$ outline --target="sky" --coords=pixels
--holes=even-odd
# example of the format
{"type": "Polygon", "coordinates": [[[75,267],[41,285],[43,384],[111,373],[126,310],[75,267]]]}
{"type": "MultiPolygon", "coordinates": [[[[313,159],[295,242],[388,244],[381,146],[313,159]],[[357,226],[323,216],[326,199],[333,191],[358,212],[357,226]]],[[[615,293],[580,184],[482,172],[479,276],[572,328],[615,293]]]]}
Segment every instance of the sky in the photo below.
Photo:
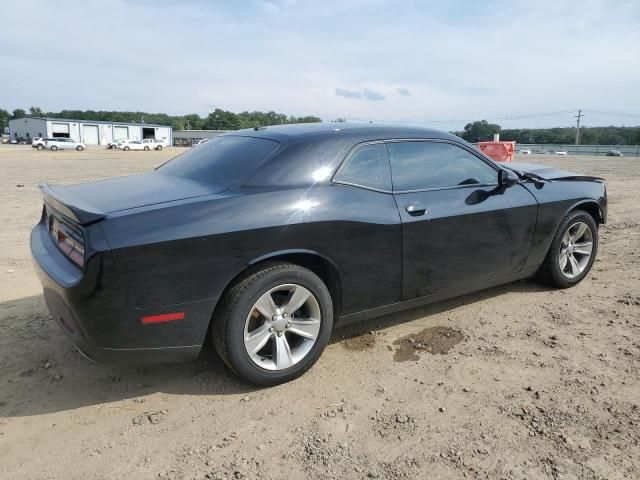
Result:
{"type": "Polygon", "coordinates": [[[272,110],[290,115],[316,115],[327,121],[339,118],[355,121],[420,124],[448,130],[461,129],[469,120],[486,119],[507,128],[574,125],[578,108],[586,110],[583,125],[640,125],[640,0],[512,0],[450,0],[446,1],[374,0],[249,0],[227,1],[203,0],[1,0],[0,5],[0,109],[40,107],[45,111],[68,109],[123,110],[205,115],[216,107],[231,111],[272,110]]]}

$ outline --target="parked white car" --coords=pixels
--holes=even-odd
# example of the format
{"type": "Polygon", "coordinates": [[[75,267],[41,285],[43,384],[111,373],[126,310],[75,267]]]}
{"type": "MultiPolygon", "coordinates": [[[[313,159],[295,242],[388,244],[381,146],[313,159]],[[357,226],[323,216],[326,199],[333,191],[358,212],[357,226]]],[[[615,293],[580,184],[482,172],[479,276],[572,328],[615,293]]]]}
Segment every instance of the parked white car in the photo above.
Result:
{"type": "Polygon", "coordinates": [[[47,147],[45,147],[45,143],[48,141],[55,141],[59,139],[54,138],[50,138],[34,137],[32,141],[32,148],[36,148],[38,150],[42,150],[47,147]]]}
{"type": "Polygon", "coordinates": [[[125,151],[134,150],[146,150],[146,151],[150,150],[154,147],[148,143],[144,143],[141,141],[129,141],[119,144],[118,148],[125,151]]]}
{"type": "Polygon", "coordinates": [[[143,139],[141,142],[146,145],[147,145],[151,148],[158,150],[162,150],[163,146],[164,148],[164,143],[161,141],[154,139],[143,139]]]}
{"type": "Polygon", "coordinates": [[[107,145],[107,149],[118,149],[120,145],[121,144],[129,142],[129,140],[127,139],[118,139],[111,142],[107,145]]]}
{"type": "Polygon", "coordinates": [[[555,151],[556,156],[557,155],[561,155],[565,156],[569,153],[567,151],[563,150],[559,150],[555,151]]]}
{"type": "Polygon", "coordinates": [[[531,155],[532,153],[532,151],[531,150],[527,148],[522,148],[524,149],[520,149],[519,152],[521,154],[527,155],[531,155]]]}
{"type": "Polygon", "coordinates": [[[78,151],[82,151],[86,148],[86,144],[81,142],[77,142],[72,139],[68,138],[49,138],[44,143],[44,148],[54,151],[66,149],[74,149],[78,151]]]}

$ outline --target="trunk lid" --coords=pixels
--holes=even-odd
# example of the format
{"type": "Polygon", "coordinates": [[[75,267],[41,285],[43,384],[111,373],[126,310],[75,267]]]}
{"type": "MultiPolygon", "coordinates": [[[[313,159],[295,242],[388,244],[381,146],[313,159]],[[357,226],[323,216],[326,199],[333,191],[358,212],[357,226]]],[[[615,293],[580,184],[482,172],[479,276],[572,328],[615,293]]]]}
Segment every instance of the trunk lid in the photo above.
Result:
{"type": "Polygon", "coordinates": [[[56,210],[80,224],[89,224],[104,218],[107,214],[124,210],[191,198],[212,195],[224,191],[227,187],[221,185],[160,173],[156,171],[147,173],[67,186],[52,186],[45,184],[39,185],[46,203],[56,210]]]}

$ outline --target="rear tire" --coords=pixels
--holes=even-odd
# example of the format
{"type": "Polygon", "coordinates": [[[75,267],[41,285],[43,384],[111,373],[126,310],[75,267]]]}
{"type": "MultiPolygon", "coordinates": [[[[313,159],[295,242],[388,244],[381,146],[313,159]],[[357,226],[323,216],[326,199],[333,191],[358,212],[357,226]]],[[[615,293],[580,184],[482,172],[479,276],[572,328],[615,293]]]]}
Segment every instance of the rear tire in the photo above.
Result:
{"type": "Polygon", "coordinates": [[[54,145],[54,146],[51,147],[51,151],[57,151],[58,149],[58,147],[54,145]]]}
{"type": "Polygon", "coordinates": [[[130,149],[130,147],[126,146],[124,147],[123,148],[124,151],[129,151],[130,149]]]}
{"type": "Polygon", "coordinates": [[[547,284],[560,288],[572,287],[581,281],[589,272],[596,257],[598,245],[598,227],[596,222],[590,214],[581,210],[576,210],[569,213],[562,221],[553,239],[546,257],[538,273],[538,277],[547,284]]]}
{"type": "Polygon", "coordinates": [[[302,375],[317,361],[327,344],[333,327],[333,303],[327,287],[319,277],[305,268],[290,263],[268,263],[259,270],[249,274],[229,290],[214,313],[212,321],[212,339],[216,350],[225,363],[241,378],[252,383],[265,386],[281,384],[292,380],[302,375]]]}
{"type": "Polygon", "coordinates": [[[39,152],[40,151],[44,149],[44,146],[40,144],[39,145],[38,144],[36,148],[39,152]]]}
{"type": "Polygon", "coordinates": [[[161,145],[159,145],[155,148],[158,150],[162,150],[163,148],[163,146],[161,145]]]}

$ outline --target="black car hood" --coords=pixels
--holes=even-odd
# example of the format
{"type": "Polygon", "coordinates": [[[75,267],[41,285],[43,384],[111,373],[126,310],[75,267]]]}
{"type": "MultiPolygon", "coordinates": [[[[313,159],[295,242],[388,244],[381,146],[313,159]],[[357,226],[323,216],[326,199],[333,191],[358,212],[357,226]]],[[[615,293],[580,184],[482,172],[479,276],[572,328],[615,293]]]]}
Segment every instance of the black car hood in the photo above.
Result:
{"type": "Polygon", "coordinates": [[[575,173],[548,166],[535,164],[523,163],[510,163],[507,167],[513,170],[524,172],[536,175],[546,180],[564,180],[569,181],[573,180],[580,181],[603,181],[602,178],[575,173]]]}
{"type": "Polygon", "coordinates": [[[191,198],[217,194],[227,189],[225,186],[161,173],[155,171],[143,174],[115,178],[67,186],[52,186],[44,184],[40,187],[45,195],[45,200],[49,200],[58,209],[72,213],[72,217],[82,223],[93,221],[106,214],[129,209],[191,198]]]}

